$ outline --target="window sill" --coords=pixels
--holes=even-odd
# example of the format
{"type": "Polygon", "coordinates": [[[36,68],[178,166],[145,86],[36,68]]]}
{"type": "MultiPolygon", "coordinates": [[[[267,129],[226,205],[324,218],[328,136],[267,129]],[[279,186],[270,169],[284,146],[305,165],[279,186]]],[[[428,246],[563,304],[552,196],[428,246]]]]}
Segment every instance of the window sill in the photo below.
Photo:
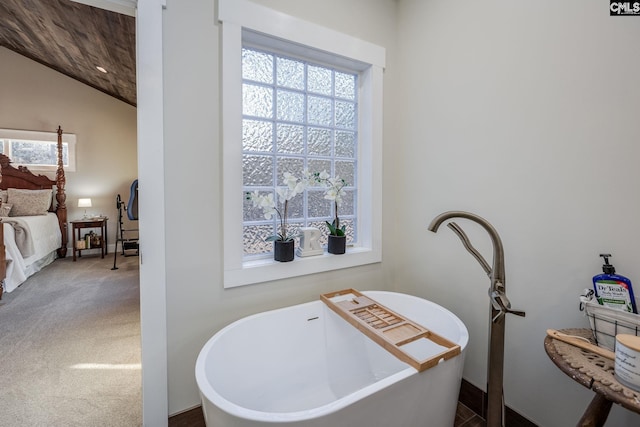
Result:
{"type": "Polygon", "coordinates": [[[224,287],[229,288],[258,283],[312,274],[369,264],[381,262],[381,252],[370,248],[356,247],[349,247],[344,255],[335,255],[327,253],[320,255],[305,257],[296,256],[292,262],[278,262],[271,259],[263,259],[244,262],[242,268],[234,270],[225,270],[224,275],[224,287]]]}

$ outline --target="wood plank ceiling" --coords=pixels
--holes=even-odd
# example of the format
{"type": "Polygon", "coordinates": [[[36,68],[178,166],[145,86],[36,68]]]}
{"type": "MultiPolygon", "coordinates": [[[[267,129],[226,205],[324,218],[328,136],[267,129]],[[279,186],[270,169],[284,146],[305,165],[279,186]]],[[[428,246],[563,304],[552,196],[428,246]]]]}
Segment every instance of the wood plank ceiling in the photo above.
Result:
{"type": "Polygon", "coordinates": [[[131,105],[136,106],[135,18],[125,15],[67,0],[0,0],[0,45],[42,64],[131,105]],[[97,66],[105,68],[107,74],[97,70],[97,66]]]}

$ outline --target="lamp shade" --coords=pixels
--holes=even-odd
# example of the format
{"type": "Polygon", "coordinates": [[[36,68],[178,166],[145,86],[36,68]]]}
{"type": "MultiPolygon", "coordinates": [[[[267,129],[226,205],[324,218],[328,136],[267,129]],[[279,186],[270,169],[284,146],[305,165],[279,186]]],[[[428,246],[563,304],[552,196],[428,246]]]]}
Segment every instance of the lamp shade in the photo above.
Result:
{"type": "Polygon", "coordinates": [[[83,208],[92,207],[92,203],[90,198],[79,198],[78,201],[78,207],[83,208]]]}

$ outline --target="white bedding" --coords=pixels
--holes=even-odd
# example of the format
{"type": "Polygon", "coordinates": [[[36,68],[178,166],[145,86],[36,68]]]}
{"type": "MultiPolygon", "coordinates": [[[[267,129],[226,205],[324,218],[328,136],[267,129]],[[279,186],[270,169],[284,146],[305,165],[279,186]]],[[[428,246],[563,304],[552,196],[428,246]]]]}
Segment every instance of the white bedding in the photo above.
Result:
{"type": "Polygon", "coordinates": [[[47,215],[42,215],[19,217],[25,220],[33,238],[34,254],[26,258],[23,257],[15,241],[15,231],[11,224],[4,223],[3,226],[7,265],[6,272],[6,277],[4,285],[5,292],[10,292],[16,288],[25,281],[30,276],[56,259],[56,250],[60,248],[62,239],[57,216],[53,213],[47,213],[47,215]]]}

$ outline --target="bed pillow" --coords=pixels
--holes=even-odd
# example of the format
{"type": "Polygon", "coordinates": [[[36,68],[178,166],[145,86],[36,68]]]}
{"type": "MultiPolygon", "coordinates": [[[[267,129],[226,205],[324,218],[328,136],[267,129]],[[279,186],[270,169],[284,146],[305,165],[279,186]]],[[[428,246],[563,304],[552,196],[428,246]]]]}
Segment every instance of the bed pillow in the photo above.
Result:
{"type": "Polygon", "coordinates": [[[46,215],[51,204],[52,198],[52,189],[38,190],[31,190],[8,188],[8,203],[13,205],[10,212],[10,216],[25,216],[46,215]]]}
{"type": "Polygon", "coordinates": [[[0,207],[0,217],[9,217],[13,205],[8,203],[2,203],[2,205],[0,207]]]}

